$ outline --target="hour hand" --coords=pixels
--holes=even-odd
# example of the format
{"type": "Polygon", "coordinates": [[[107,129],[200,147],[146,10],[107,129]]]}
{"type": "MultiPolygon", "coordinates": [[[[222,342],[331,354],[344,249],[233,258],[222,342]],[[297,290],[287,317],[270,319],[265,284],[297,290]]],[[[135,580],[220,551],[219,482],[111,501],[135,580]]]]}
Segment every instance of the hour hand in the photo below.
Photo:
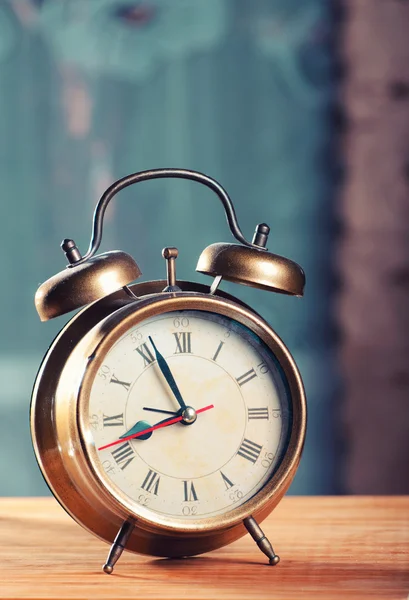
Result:
{"type": "Polygon", "coordinates": [[[186,409],[186,405],[179,390],[175,380],[166,361],[162,355],[158,350],[150,335],[148,338],[151,343],[155,353],[157,362],[161,371],[172,391],[181,408],[186,409]]]}
{"type": "Polygon", "coordinates": [[[158,426],[174,420],[174,418],[178,416],[178,413],[169,413],[173,416],[162,420],[152,426],[148,422],[141,420],[136,423],[132,428],[122,435],[121,435],[119,439],[127,438],[131,436],[135,436],[134,439],[137,440],[145,440],[149,439],[152,435],[152,427],[156,427],[158,426]],[[136,436],[140,431],[143,435],[136,436]]]}
{"type": "MultiPolygon", "coordinates": [[[[131,436],[138,433],[150,428],[152,426],[146,421],[140,420],[129,430],[127,432],[120,436],[120,439],[131,436]]],[[[152,432],[151,431],[149,432],[141,435],[134,439],[144,440],[148,439],[152,436],[152,432]]]]}

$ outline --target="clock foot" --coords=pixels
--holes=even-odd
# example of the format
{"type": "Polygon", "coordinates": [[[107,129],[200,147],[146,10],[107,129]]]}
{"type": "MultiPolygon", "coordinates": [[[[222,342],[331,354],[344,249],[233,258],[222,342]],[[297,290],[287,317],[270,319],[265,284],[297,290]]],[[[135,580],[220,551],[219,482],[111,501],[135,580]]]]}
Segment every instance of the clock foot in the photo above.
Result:
{"type": "Polygon", "coordinates": [[[253,517],[248,517],[243,521],[246,528],[260,549],[269,559],[269,564],[273,566],[277,565],[280,560],[279,556],[275,554],[273,547],[256,521],[253,517]]]}
{"type": "Polygon", "coordinates": [[[131,534],[134,528],[134,524],[126,520],[119,531],[109,552],[106,562],[103,566],[103,571],[107,574],[111,574],[117,561],[118,561],[122,553],[125,548],[131,534]]]}

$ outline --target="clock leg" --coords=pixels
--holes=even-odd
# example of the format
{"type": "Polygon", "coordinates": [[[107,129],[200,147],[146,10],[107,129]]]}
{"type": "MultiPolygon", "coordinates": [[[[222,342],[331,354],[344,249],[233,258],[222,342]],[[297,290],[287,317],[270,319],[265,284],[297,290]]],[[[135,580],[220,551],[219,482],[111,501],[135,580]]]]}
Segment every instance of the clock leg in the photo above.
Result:
{"type": "Polygon", "coordinates": [[[256,521],[253,517],[248,517],[243,521],[246,528],[260,549],[269,559],[269,564],[274,566],[278,564],[280,560],[279,556],[275,554],[273,547],[256,521]]]}
{"type": "Polygon", "coordinates": [[[108,574],[110,574],[113,572],[114,566],[122,554],[122,553],[125,548],[131,534],[134,528],[134,524],[129,521],[125,521],[119,531],[109,552],[106,562],[103,567],[103,571],[108,574]]]}

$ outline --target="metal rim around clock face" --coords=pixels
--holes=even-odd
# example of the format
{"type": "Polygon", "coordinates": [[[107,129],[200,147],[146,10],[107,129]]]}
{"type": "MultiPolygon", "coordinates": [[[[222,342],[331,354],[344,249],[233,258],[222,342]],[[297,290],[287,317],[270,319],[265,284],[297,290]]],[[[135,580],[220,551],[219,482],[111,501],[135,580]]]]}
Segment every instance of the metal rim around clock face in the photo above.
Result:
{"type": "MultiPolygon", "coordinates": [[[[218,298],[187,295],[180,294],[173,297],[164,297],[147,302],[144,306],[139,305],[137,310],[131,311],[125,309],[129,314],[114,315],[103,325],[104,335],[93,351],[94,358],[84,376],[78,399],[79,420],[82,442],[94,475],[102,487],[134,517],[150,526],[157,526],[169,530],[192,531],[208,531],[215,528],[231,526],[260,509],[278,491],[292,469],[294,462],[298,457],[303,437],[302,432],[304,419],[303,396],[298,374],[286,349],[269,327],[260,319],[248,311],[218,298]],[[91,428],[89,416],[89,400],[95,380],[107,355],[120,340],[136,327],[150,319],[180,310],[201,311],[225,316],[249,328],[264,342],[277,359],[285,374],[290,392],[290,399],[293,416],[285,445],[281,447],[280,463],[273,476],[251,497],[242,505],[213,516],[199,516],[188,519],[156,512],[147,507],[133,501],[117,486],[113,485],[110,478],[101,467],[101,458],[98,454],[91,428]]],[[[137,442],[142,448],[144,442],[137,442]]]]}

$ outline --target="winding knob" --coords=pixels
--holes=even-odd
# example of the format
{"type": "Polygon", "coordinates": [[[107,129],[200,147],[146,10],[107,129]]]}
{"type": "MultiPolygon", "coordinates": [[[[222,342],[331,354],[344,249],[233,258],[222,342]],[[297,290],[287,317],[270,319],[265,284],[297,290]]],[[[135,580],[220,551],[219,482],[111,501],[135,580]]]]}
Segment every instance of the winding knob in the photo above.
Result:
{"type": "Polygon", "coordinates": [[[176,267],[175,262],[178,255],[178,249],[175,247],[165,247],[162,251],[162,256],[167,262],[167,285],[162,292],[172,292],[181,291],[180,287],[176,285],[176,267]]]}

